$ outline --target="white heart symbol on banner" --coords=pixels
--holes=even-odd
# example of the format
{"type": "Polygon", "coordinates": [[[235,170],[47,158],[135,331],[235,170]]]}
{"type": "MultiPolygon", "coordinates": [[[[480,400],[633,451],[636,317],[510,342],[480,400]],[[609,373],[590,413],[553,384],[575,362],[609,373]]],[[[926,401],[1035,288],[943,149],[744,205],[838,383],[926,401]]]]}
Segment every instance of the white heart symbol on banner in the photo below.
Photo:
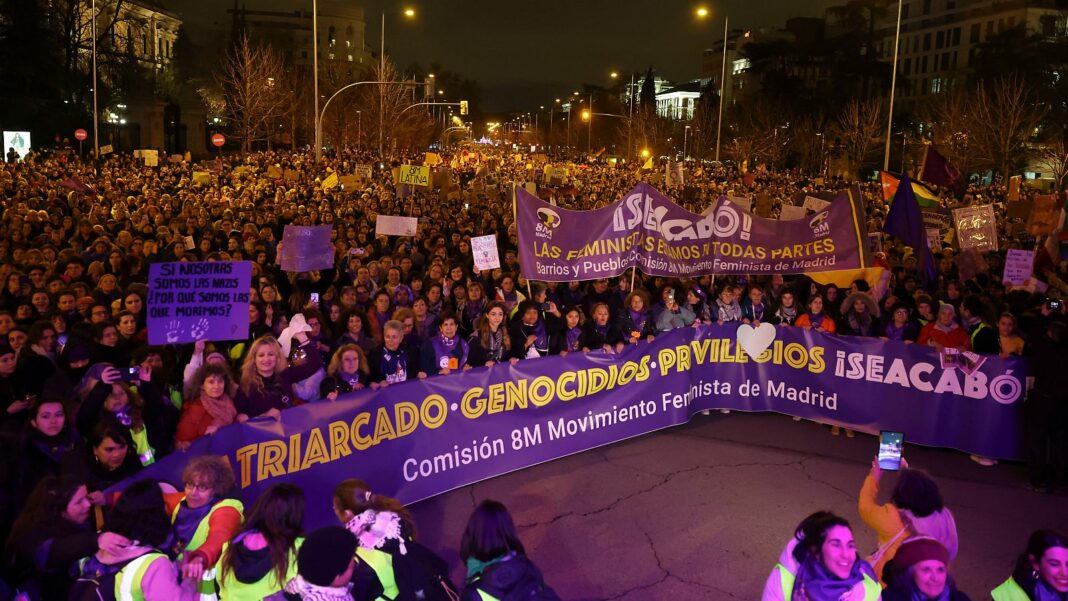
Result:
{"type": "Polygon", "coordinates": [[[750,357],[755,358],[760,356],[772,343],[776,337],[776,327],[768,323],[762,323],[755,328],[747,324],[740,325],[737,330],[737,342],[745,351],[750,357]]]}

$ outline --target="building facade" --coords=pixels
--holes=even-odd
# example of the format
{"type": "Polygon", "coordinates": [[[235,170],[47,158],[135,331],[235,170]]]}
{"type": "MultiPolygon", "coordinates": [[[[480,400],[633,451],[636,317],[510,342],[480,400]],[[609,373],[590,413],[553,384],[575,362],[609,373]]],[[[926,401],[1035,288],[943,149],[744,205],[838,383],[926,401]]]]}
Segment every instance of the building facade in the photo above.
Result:
{"type": "MultiPolygon", "coordinates": [[[[969,74],[981,44],[1007,30],[1022,26],[1032,33],[1048,36],[1065,35],[1068,30],[1068,4],[1062,0],[905,0],[902,6],[900,45],[898,60],[898,97],[905,102],[919,101],[963,84],[969,74]]],[[[878,25],[881,41],[877,47],[880,57],[887,62],[893,62],[897,10],[888,12],[878,25]]]]}
{"type": "MultiPolygon", "coordinates": [[[[249,10],[242,8],[229,11],[235,21],[235,27],[243,30],[253,40],[265,43],[281,52],[287,63],[310,68],[313,63],[312,50],[312,14],[310,10],[281,11],[249,10]]],[[[341,6],[331,5],[318,12],[318,48],[320,61],[334,61],[351,64],[355,67],[369,65],[372,61],[372,55],[366,42],[366,26],[363,7],[349,5],[341,6]]]]}

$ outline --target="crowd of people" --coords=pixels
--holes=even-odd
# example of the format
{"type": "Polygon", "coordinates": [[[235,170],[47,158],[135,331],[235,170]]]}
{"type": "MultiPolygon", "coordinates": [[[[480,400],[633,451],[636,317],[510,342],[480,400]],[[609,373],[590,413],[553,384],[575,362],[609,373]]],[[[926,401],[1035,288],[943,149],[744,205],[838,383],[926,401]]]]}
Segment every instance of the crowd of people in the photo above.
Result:
{"type": "MultiPolygon", "coordinates": [[[[180,580],[212,582],[218,588],[247,576],[231,563],[235,555],[266,552],[280,588],[297,572],[300,491],[275,488],[248,511],[224,497],[233,477],[209,461],[187,475],[185,492],[161,496],[163,520],[149,533],[129,515],[158,503],[152,486],[128,489],[118,500],[104,492],[157,460],[233,423],[271,417],[302,403],[331,402],[352,391],[566,353],[615,353],[675,328],[717,323],[764,323],[1005,356],[1029,356],[1036,381],[1025,409],[1031,486],[1050,493],[1068,484],[1068,404],[1055,374],[1068,355],[1063,302],[1000,283],[1000,255],[985,256],[987,268],[962,280],[952,249],[936,249],[938,276],[929,281],[917,273],[915,252],[887,238],[878,256],[886,276],[875,284],[859,279],[848,288],[821,284],[807,276],[660,278],[639,273],[588,282],[548,283],[526,278],[518,263],[516,230],[510,207],[512,185],[540,178],[532,164],[485,148],[443,157],[454,164],[441,189],[395,190],[389,166],[357,151],[333,154],[317,167],[308,153],[264,152],[192,166],[179,161],[148,168],[132,155],[113,155],[94,165],[63,151],[35,153],[0,168],[3,213],[0,228],[0,449],[6,461],[0,462],[0,511],[7,541],[5,581],[16,590],[28,582],[69,587],[73,581],[43,576],[75,573],[75,559],[95,556],[101,574],[146,548],[139,575],[171,592],[180,580]],[[159,346],[147,344],[147,267],[157,261],[252,261],[248,334],[245,340],[159,346]],[[335,267],[312,272],[283,272],[277,262],[284,225],[332,225],[335,267]],[[474,272],[470,237],[496,233],[502,261],[500,269],[474,272]],[[374,235],[376,215],[417,216],[420,232],[410,239],[374,235]],[[364,163],[375,166],[372,178],[351,186],[322,187],[329,169],[345,175],[364,163]]],[[[767,194],[775,200],[773,214],[795,197],[843,188],[847,182],[765,172],[749,186],[722,167],[693,168],[686,184],[663,191],[696,213],[722,195],[767,194]]],[[[569,166],[569,179],[558,186],[539,181],[538,195],[563,207],[583,210],[610,203],[650,174],[637,169],[597,164],[569,166]]],[[[475,532],[466,558],[469,570],[498,564],[493,539],[522,554],[504,507],[489,506],[481,517],[499,532],[475,532]]],[[[834,516],[816,515],[803,522],[791,554],[795,567],[820,554],[808,542],[849,526],[834,516]]],[[[887,209],[878,185],[865,185],[870,232],[879,232],[887,209]]],[[[1040,250],[1035,272],[1058,288],[1066,263],[1040,250]]],[[[968,202],[1000,201],[1003,187],[972,188],[968,202]]],[[[998,223],[1005,242],[1017,234],[1009,218],[998,223]]],[[[336,540],[345,538],[338,532],[310,534],[307,540],[336,540]]],[[[336,506],[335,511],[360,515],[367,505],[336,506]]],[[[408,530],[392,538],[414,541],[414,525],[408,530]]],[[[382,505],[398,516],[406,516],[400,506],[382,505]]]]}

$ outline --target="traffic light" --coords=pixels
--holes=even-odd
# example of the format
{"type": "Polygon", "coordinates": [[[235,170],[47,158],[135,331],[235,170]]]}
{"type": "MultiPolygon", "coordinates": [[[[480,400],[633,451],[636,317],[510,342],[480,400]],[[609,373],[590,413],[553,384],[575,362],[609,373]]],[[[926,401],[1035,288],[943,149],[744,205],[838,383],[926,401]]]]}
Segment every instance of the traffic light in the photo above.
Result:
{"type": "Polygon", "coordinates": [[[460,100],[460,114],[465,116],[469,114],[468,105],[468,101],[464,100],[460,100]]]}

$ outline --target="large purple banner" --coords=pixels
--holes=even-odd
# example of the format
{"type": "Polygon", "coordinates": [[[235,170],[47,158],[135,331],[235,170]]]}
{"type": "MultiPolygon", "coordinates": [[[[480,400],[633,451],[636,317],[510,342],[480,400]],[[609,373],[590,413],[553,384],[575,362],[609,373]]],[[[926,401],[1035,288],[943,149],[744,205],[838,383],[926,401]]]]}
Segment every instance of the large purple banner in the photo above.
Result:
{"type": "Polygon", "coordinates": [[[756,216],[723,197],[706,216],[688,212],[647,184],[642,182],[623,198],[603,208],[587,211],[574,211],[555,207],[533,196],[521,188],[516,189],[516,211],[520,261],[523,272],[532,279],[561,282],[617,276],[633,266],[652,276],[678,277],[717,274],[781,273],[786,274],[858,269],[869,266],[863,203],[855,189],[843,192],[829,207],[801,220],[779,221],[756,216]]]}
{"type": "Polygon", "coordinates": [[[904,431],[909,444],[955,448],[964,452],[1009,459],[1020,457],[1020,413],[1027,363],[990,357],[968,376],[958,368],[943,368],[932,348],[871,339],[831,336],[790,327],[775,327],[774,341],[754,359],[737,345],[735,327],[709,326],[676,330],[615,355],[601,352],[540,359],[395,385],[378,392],[362,391],[335,403],[318,402],[283,411],[281,421],[260,419],[228,427],[195,443],[189,452],[171,455],[141,473],[177,483],[183,465],[192,454],[215,453],[226,455],[237,470],[241,496],[249,503],[269,484],[286,481],[302,487],[315,511],[308,512],[309,527],[333,520],[329,507],[332,487],[343,478],[360,477],[380,492],[409,503],[497,475],[682,423],[701,410],[723,408],[747,411],[773,411],[874,433],[881,429],[904,431]]]}

